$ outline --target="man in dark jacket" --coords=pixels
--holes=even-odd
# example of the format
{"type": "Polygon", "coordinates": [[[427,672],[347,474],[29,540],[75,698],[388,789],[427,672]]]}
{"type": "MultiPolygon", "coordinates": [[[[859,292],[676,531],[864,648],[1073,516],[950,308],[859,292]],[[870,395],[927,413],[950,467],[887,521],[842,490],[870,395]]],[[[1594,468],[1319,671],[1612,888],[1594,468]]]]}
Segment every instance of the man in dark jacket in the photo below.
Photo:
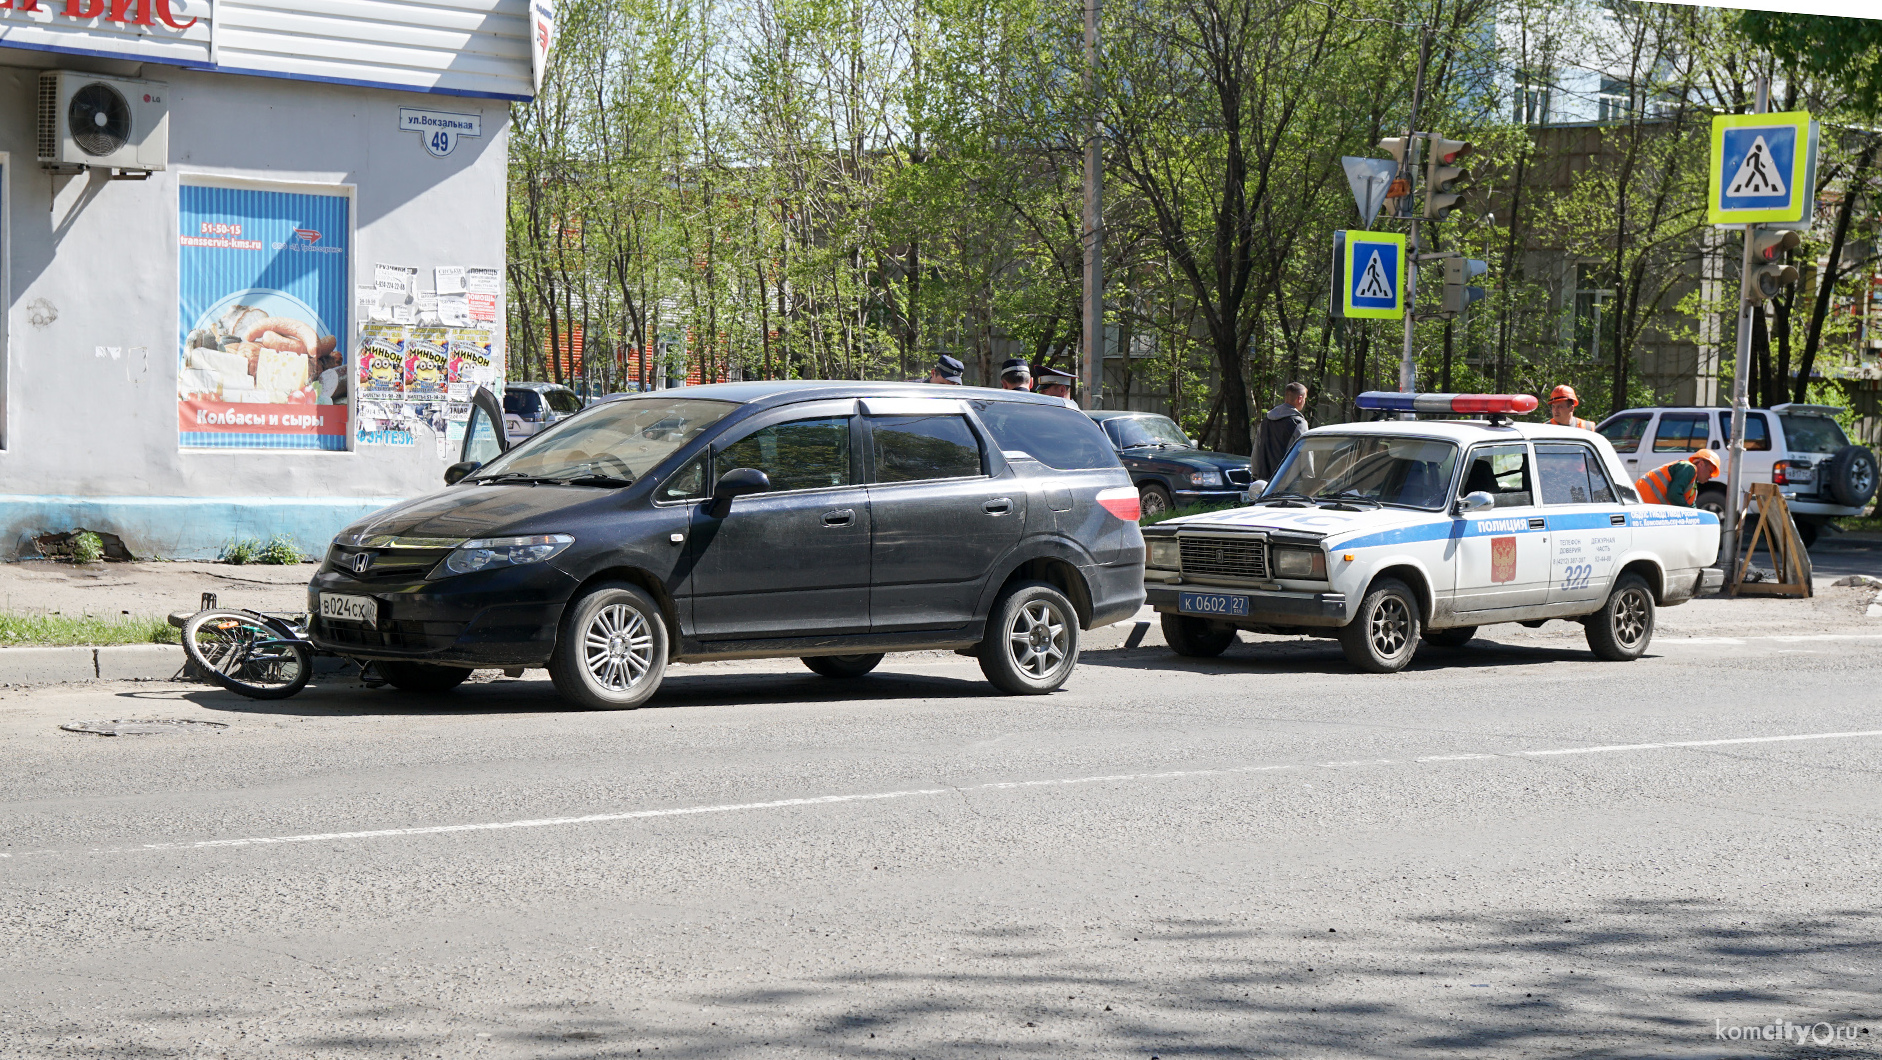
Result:
{"type": "Polygon", "coordinates": [[[1257,427],[1251,464],[1252,477],[1258,481],[1270,480],[1279,468],[1295,443],[1309,428],[1302,413],[1308,394],[1307,388],[1299,382],[1290,382],[1283,389],[1283,403],[1272,409],[1257,427]]]}

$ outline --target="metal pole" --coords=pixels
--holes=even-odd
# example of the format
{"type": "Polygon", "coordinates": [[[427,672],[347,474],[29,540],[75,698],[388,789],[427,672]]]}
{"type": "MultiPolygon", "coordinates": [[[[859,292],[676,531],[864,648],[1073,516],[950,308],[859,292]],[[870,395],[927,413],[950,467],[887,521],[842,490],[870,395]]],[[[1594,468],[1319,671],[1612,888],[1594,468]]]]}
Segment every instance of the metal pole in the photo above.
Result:
{"type": "MultiPolygon", "coordinates": [[[[1748,223],[1743,230],[1744,240],[1741,273],[1741,288],[1738,312],[1734,380],[1726,481],[1725,515],[1722,521],[1723,567],[1728,578],[1733,577],[1737,559],[1744,434],[1748,411],[1748,383],[1753,314],[1752,288],[1754,265],[1753,254],[1756,226],[1748,223]]],[[[1761,72],[1756,81],[1755,113],[1767,113],[1769,109],[1769,77],[1761,72]]]]}
{"type": "Polygon", "coordinates": [[[1407,393],[1415,391],[1415,365],[1413,355],[1418,256],[1419,251],[1418,232],[1420,213],[1413,194],[1416,183],[1415,179],[1422,140],[1417,130],[1431,40],[1430,28],[1426,26],[1421,29],[1421,45],[1404,156],[1404,175],[1407,180],[1407,195],[1403,201],[1411,207],[1404,289],[1403,347],[1399,375],[1399,392],[1407,393]]]}
{"type": "Polygon", "coordinates": [[[1085,84],[1087,103],[1091,108],[1084,164],[1084,189],[1083,246],[1084,256],[1083,323],[1085,408],[1095,410],[1102,407],[1104,325],[1103,314],[1102,252],[1103,242],[1101,195],[1101,117],[1097,102],[1098,78],[1100,0],[1085,0],[1085,84]]]}

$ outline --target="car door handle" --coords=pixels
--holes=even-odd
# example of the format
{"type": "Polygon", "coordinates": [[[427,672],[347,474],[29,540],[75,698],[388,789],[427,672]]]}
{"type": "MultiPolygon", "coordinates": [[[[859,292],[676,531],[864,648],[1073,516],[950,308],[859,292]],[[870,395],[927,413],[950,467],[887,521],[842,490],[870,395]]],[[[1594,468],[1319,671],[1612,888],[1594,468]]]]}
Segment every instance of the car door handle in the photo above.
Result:
{"type": "Polygon", "coordinates": [[[1614,526],[1622,526],[1626,525],[1627,517],[1623,514],[1610,515],[1610,523],[1614,526]]]}
{"type": "Polygon", "coordinates": [[[824,513],[822,520],[823,525],[827,527],[840,527],[852,525],[855,518],[855,513],[853,509],[841,509],[824,513]]]}
{"type": "Polygon", "coordinates": [[[983,505],[983,510],[992,515],[1003,515],[1012,510],[1012,502],[1010,498],[1001,497],[987,500],[983,505]]]}
{"type": "Polygon", "coordinates": [[[1546,528],[1546,520],[1543,518],[1530,518],[1528,521],[1528,528],[1533,530],[1546,528]]]}

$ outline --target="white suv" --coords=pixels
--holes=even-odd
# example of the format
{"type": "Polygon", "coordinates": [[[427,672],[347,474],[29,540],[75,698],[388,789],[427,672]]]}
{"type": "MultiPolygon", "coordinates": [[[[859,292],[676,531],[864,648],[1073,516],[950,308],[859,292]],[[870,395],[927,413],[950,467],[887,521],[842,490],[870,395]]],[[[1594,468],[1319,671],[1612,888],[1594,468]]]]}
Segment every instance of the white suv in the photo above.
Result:
{"type": "MultiPolygon", "coordinates": [[[[1833,517],[1859,516],[1878,487],[1877,457],[1867,448],[1850,444],[1834,417],[1842,408],[1787,403],[1747,412],[1743,466],[1744,482],[1774,482],[1782,489],[1806,545],[1813,542],[1820,527],[1833,517]]],[[[1597,428],[1619,454],[1628,473],[1635,479],[1707,447],[1726,460],[1732,410],[1708,407],[1632,409],[1608,417],[1597,428]]],[[[1698,506],[1722,515],[1725,504],[1725,487],[1722,480],[1700,488],[1698,506]]]]}

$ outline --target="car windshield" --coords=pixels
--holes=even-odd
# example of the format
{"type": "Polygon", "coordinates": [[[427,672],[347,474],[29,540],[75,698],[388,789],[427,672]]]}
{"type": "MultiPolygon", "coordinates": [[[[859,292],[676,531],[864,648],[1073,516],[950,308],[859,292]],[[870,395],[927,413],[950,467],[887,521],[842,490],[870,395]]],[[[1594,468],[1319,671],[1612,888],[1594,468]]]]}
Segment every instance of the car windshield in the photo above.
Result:
{"type": "Polygon", "coordinates": [[[1834,453],[1849,445],[1846,436],[1838,423],[1827,416],[1786,413],[1779,416],[1784,432],[1787,448],[1792,451],[1814,453],[1834,453]]]}
{"type": "Polygon", "coordinates": [[[734,410],[737,404],[712,400],[649,397],[625,399],[596,406],[524,442],[477,471],[478,481],[508,475],[516,478],[561,479],[600,476],[622,479],[637,479],[734,410]]]}
{"type": "Polygon", "coordinates": [[[1105,429],[1120,448],[1151,446],[1162,444],[1187,447],[1190,442],[1179,426],[1169,418],[1160,415],[1113,417],[1104,421],[1105,429]]]}
{"type": "Polygon", "coordinates": [[[1380,503],[1427,509],[1444,508],[1458,457],[1456,444],[1430,439],[1365,435],[1325,435],[1304,437],[1294,448],[1263,494],[1294,494],[1311,498],[1334,497],[1376,501],[1380,503]]]}

